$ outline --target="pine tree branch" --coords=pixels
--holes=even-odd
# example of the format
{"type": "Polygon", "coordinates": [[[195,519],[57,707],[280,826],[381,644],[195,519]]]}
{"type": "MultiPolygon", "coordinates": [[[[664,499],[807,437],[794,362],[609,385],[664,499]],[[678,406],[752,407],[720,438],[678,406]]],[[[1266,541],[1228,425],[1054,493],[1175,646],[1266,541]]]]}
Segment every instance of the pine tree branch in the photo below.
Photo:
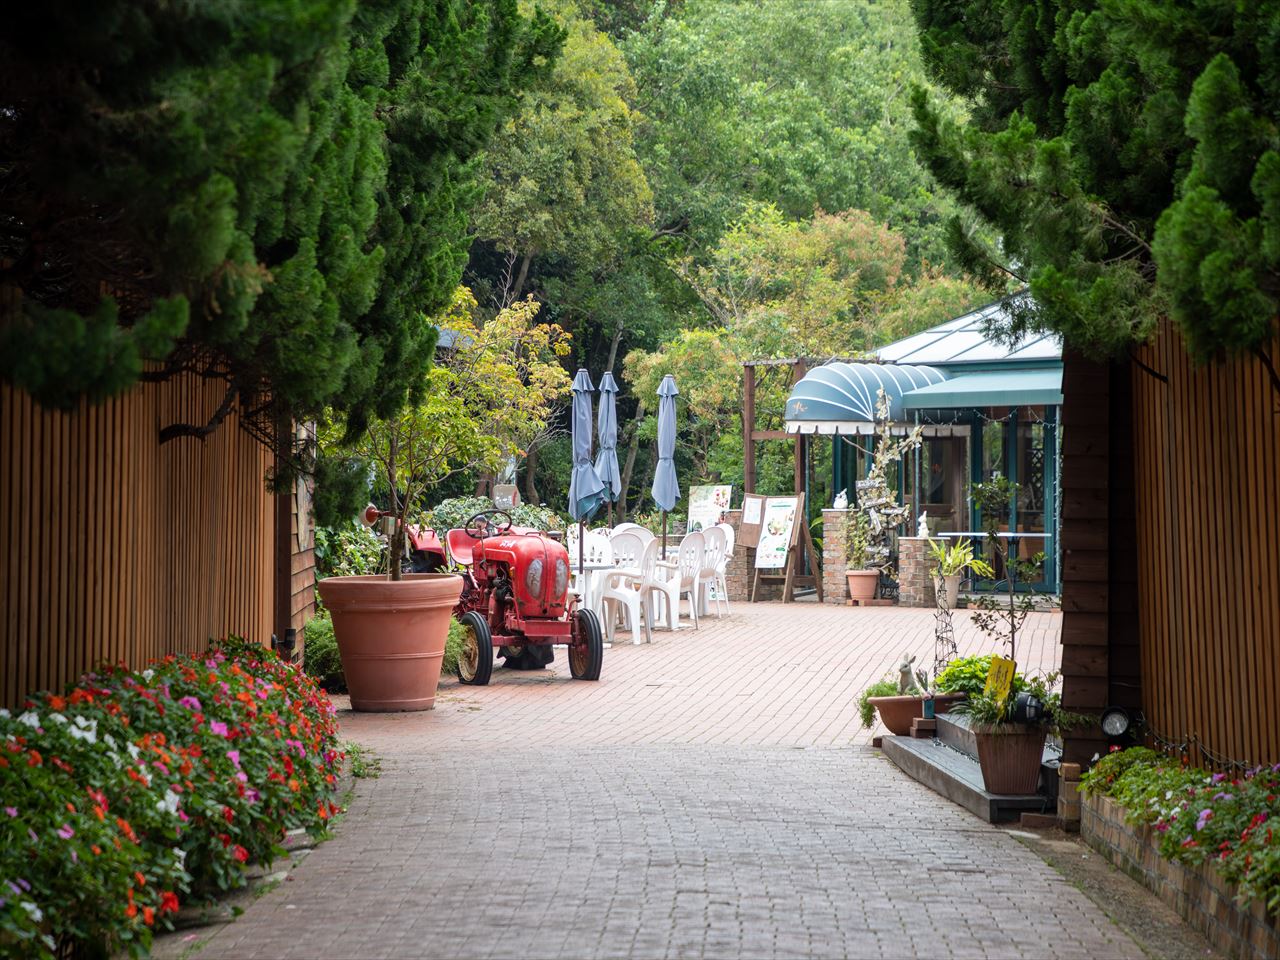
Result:
{"type": "Polygon", "coordinates": [[[202,440],[216,430],[231,412],[237,392],[234,383],[228,383],[222,402],[206,424],[201,426],[183,423],[173,424],[161,430],[159,436],[159,444],[162,445],[172,440],[184,437],[194,437],[202,440]]]}

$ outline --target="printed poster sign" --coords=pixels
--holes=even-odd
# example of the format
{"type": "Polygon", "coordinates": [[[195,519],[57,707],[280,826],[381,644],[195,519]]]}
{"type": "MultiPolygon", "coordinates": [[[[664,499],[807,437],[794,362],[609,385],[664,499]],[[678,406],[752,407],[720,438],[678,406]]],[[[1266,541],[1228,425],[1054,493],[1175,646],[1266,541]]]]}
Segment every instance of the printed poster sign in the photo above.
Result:
{"type": "Polygon", "coordinates": [[[768,497],[764,503],[762,524],[759,541],[756,550],[755,567],[773,569],[786,567],[789,548],[792,544],[799,497],[768,497]]]}
{"type": "Polygon", "coordinates": [[[732,487],[728,485],[691,486],[689,493],[688,521],[687,528],[689,532],[699,531],[714,525],[720,521],[724,512],[729,509],[732,487]]]}

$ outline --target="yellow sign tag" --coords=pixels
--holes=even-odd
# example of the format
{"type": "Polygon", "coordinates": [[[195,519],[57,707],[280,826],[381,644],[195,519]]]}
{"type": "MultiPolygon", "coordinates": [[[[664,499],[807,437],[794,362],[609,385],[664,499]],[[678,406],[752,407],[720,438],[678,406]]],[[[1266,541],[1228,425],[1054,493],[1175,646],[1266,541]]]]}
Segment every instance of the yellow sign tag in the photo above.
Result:
{"type": "Polygon", "coordinates": [[[1016,666],[1014,661],[999,657],[993,657],[990,666],[983,692],[984,696],[994,698],[1003,703],[1007,697],[1010,689],[1016,666]]]}

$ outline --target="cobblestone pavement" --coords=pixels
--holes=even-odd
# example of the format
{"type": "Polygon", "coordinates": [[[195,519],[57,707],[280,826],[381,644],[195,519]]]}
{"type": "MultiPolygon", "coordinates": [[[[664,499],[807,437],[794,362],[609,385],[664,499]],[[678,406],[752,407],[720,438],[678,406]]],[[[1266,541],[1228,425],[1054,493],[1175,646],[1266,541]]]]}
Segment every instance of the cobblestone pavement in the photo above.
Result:
{"type": "MultiPolygon", "coordinates": [[[[908,650],[932,659],[930,611],[855,609],[800,604],[735,606],[733,616],[641,646],[615,644],[597,685],[570,681],[560,653],[555,676],[496,672],[488,689],[442,684],[442,701],[430,715],[342,715],[344,735],[372,748],[383,760],[380,779],[360,781],[336,835],[202,947],[199,957],[1141,957],[1141,951],[1092,904],[1026,847],[908,779],[870,748],[854,717],[853,697],[908,650]]],[[[1035,613],[1019,661],[1041,669],[1054,665],[1059,618],[1035,613]]],[[[957,627],[963,651],[980,647],[964,616],[957,627]]]]}

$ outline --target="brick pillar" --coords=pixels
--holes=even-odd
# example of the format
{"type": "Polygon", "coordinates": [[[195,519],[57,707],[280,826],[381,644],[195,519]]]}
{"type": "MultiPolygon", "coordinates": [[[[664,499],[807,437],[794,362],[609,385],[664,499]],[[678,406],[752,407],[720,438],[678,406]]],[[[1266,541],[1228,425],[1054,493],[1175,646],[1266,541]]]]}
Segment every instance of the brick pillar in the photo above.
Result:
{"type": "Polygon", "coordinates": [[[898,537],[899,604],[904,606],[923,607],[935,607],[935,593],[928,552],[929,544],[928,538],[912,537],[898,537]]]}
{"type": "Polygon", "coordinates": [[[742,510],[728,510],[723,513],[723,521],[731,526],[735,533],[735,541],[733,551],[726,568],[726,578],[729,601],[745,601],[749,598],[752,572],[751,565],[754,553],[739,542],[737,535],[740,528],[742,510]]]}
{"type": "Polygon", "coordinates": [[[848,598],[848,584],[846,576],[847,552],[847,533],[852,515],[850,510],[823,509],[822,513],[823,521],[822,547],[824,600],[829,603],[844,604],[848,598]]]}

